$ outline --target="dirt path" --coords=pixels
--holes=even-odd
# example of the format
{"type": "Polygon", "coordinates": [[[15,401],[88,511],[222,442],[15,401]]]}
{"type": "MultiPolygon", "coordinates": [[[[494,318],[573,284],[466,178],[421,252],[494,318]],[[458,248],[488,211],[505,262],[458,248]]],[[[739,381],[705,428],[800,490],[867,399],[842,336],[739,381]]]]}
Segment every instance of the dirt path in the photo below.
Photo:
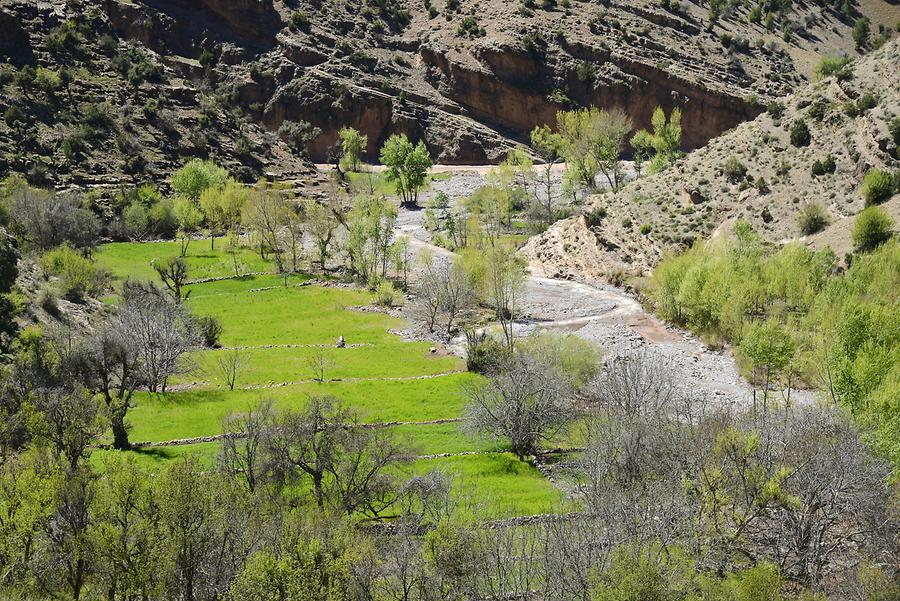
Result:
{"type": "MultiPolygon", "coordinates": [[[[623,290],[599,282],[589,283],[529,276],[520,308],[521,316],[515,325],[518,335],[526,335],[535,330],[557,330],[569,332],[600,345],[606,363],[625,354],[643,351],[670,366],[681,389],[721,405],[746,405],[752,402],[752,387],[738,373],[733,356],[726,351],[712,350],[691,334],[666,325],[644,309],[638,300],[623,290]]],[[[423,224],[423,210],[401,211],[396,227],[397,233],[409,236],[414,253],[427,248],[436,259],[450,261],[453,255],[450,251],[431,244],[431,236],[423,224]]],[[[446,192],[454,204],[484,184],[485,167],[454,168],[452,177],[434,182],[425,199],[439,191],[446,192]]],[[[791,391],[791,401],[808,402],[814,400],[814,394],[807,391],[791,391]]],[[[451,347],[459,351],[460,341],[451,341],[451,347]]]]}

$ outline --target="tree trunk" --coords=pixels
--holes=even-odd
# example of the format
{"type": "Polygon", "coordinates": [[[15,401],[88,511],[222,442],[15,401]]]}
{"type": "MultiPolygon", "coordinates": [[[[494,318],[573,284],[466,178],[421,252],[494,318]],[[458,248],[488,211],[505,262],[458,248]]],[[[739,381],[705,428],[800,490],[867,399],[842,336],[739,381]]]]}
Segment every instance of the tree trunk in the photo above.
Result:
{"type": "Polygon", "coordinates": [[[113,447],[118,450],[126,450],[130,449],[130,444],[128,438],[128,434],[124,424],[124,417],[113,417],[111,420],[111,428],[114,436],[113,447]]]}

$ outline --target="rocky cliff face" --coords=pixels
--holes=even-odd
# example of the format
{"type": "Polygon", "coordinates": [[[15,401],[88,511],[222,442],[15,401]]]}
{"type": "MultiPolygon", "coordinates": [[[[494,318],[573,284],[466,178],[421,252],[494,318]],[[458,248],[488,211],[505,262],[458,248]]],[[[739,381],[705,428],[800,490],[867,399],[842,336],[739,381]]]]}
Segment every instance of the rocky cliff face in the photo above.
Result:
{"type": "Polygon", "coordinates": [[[579,105],[618,106],[631,115],[635,128],[646,127],[655,106],[682,107],[685,148],[693,148],[759,113],[759,103],[789,91],[803,79],[791,56],[845,44],[850,25],[833,12],[816,8],[816,22],[800,9],[791,18],[811,25],[788,44],[739,15],[710,27],[703,8],[689,4],[667,11],[651,0],[599,5],[575,0],[567,7],[528,10],[517,0],[491,2],[463,1],[457,10],[397,0],[342,5],[314,0],[241,0],[236,2],[169,0],[105,0],[112,24],[121,34],[143,40],[159,52],[198,58],[204,49],[215,53],[222,77],[238,88],[238,99],[268,128],[276,131],[285,120],[306,121],[320,131],[308,146],[313,159],[326,161],[341,126],[353,126],[369,135],[371,159],[381,142],[396,131],[424,139],[439,161],[451,163],[495,162],[537,125],[554,123],[557,110],[579,105]],[[265,85],[246,75],[250,70],[269,80],[265,85]]]}
{"type": "MultiPolygon", "coordinates": [[[[135,114],[120,124],[135,125],[135,137],[153,149],[146,158],[151,168],[166,169],[176,158],[192,153],[220,153],[234,160],[249,152],[248,175],[275,169],[275,156],[289,156],[283,144],[271,140],[286,120],[310,123],[309,156],[318,161],[328,160],[341,126],[353,126],[369,135],[369,159],[390,134],[400,132],[425,141],[437,161],[448,163],[497,162],[536,125],[554,123],[557,110],[578,106],[620,107],[631,116],[635,128],[646,127],[655,106],[683,108],[684,148],[693,148],[759,113],[761,103],[793,90],[803,79],[797,58],[847,47],[851,23],[828,7],[798,6],[785,20],[804,24],[790,40],[749,21],[742,9],[711,26],[704,6],[671,3],[666,11],[656,1],[547,3],[548,9],[530,9],[518,0],[460,0],[458,8],[409,0],[384,0],[347,3],[317,0],[105,0],[98,4],[85,2],[0,0],[0,59],[19,69],[24,64],[54,68],[79,60],[91,71],[136,80],[127,85],[89,81],[84,87],[90,93],[59,94],[48,103],[76,110],[91,97],[105,98],[135,114]],[[158,111],[142,107],[154,97],[162,102],[163,125],[177,133],[175,144],[159,134],[158,111]],[[76,55],[57,46],[64,24],[75,23],[76,55]],[[146,56],[131,71],[127,56],[146,56]],[[153,64],[154,78],[136,73],[153,64]]],[[[62,143],[71,124],[52,112],[38,121],[52,131],[34,141],[51,164],[61,163],[62,143]]],[[[13,125],[0,124],[0,142],[12,149],[16,138],[13,125]]],[[[32,106],[27,94],[14,93],[0,101],[3,110],[16,103],[32,106]]],[[[6,155],[5,169],[29,169],[18,157],[6,155]]],[[[100,161],[93,170],[126,172],[100,161]]]]}

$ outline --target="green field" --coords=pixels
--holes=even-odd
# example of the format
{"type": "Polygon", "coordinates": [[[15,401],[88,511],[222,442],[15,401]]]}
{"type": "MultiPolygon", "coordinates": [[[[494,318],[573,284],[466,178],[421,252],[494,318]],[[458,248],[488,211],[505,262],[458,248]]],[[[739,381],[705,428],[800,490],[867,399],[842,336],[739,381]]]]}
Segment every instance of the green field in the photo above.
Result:
{"type": "MultiPolygon", "coordinates": [[[[224,280],[191,284],[186,305],[194,314],[215,316],[222,323],[221,348],[191,352],[185,358],[186,372],[174,378],[167,394],[136,393],[129,415],[131,441],[155,443],[222,433],[222,420],[232,413],[246,412],[263,401],[272,401],[274,408],[300,408],[312,395],[332,395],[341,399],[367,422],[423,422],[461,417],[465,402],[463,387],[481,377],[466,372],[462,360],[443,352],[431,353],[429,343],[407,342],[388,331],[402,329],[403,321],[377,311],[358,309],[371,307],[371,293],[357,287],[308,283],[312,276],[292,276],[286,280],[274,273],[274,267],[247,248],[237,253],[246,270],[264,274],[233,277],[232,259],[219,239],[216,250],[210,251],[208,239],[192,241],[187,256],[191,280],[232,276],[224,280]],[[234,391],[228,389],[218,367],[218,359],[238,348],[243,360],[234,391]],[[325,381],[318,382],[312,363],[323,358],[325,363],[325,381]],[[335,348],[337,337],[344,336],[347,348],[335,348]]],[[[560,492],[533,467],[517,461],[497,442],[466,435],[458,423],[390,425],[390,429],[413,456],[488,450],[489,454],[418,459],[400,468],[406,477],[439,468],[452,473],[465,491],[467,504],[475,497],[490,516],[524,515],[544,511],[560,498],[560,492]]],[[[156,279],[150,262],[179,254],[180,246],[175,242],[105,244],[97,252],[98,264],[118,278],[156,279]]],[[[173,446],[155,446],[132,451],[140,463],[155,471],[172,459],[193,453],[212,468],[220,447],[216,442],[173,446]]],[[[115,451],[97,451],[92,461],[101,461],[115,451]]]]}

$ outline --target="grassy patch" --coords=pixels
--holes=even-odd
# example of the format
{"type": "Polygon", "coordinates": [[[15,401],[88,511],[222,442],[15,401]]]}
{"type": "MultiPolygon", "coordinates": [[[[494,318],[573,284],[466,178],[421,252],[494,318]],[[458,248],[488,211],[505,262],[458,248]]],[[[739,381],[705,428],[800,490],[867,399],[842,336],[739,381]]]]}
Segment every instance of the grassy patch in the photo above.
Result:
{"type": "MultiPolygon", "coordinates": [[[[110,243],[101,245],[94,253],[98,266],[109,270],[118,279],[123,280],[129,277],[143,281],[156,280],[157,276],[151,265],[153,261],[180,255],[180,243],[176,241],[160,241],[143,243],[110,243]]],[[[201,279],[215,277],[229,276],[234,274],[232,254],[225,252],[223,239],[217,239],[215,250],[210,249],[209,239],[198,239],[192,241],[188,248],[186,259],[191,279],[201,279]]],[[[258,272],[275,271],[274,266],[271,262],[263,260],[256,251],[248,248],[241,248],[237,253],[238,263],[242,265],[245,272],[258,272]]]]}
{"type": "Polygon", "coordinates": [[[393,421],[422,421],[457,417],[461,414],[465,401],[461,392],[461,385],[478,377],[466,372],[432,379],[400,381],[382,381],[311,383],[256,390],[220,390],[202,389],[171,393],[159,397],[149,393],[140,393],[135,396],[135,406],[129,413],[129,420],[132,425],[130,436],[135,441],[160,441],[217,434],[221,432],[221,420],[231,412],[245,412],[263,400],[271,399],[276,408],[301,407],[309,396],[325,394],[336,396],[361,413],[367,421],[376,422],[393,421]]]}
{"type": "MultiPolygon", "coordinates": [[[[242,387],[317,379],[318,375],[309,363],[321,357],[326,361],[325,380],[338,380],[362,378],[398,378],[437,374],[464,370],[464,365],[460,359],[452,356],[435,356],[428,353],[429,343],[406,343],[399,340],[372,346],[339,349],[332,346],[321,348],[255,348],[242,351],[245,364],[238,373],[237,386],[242,387]]],[[[227,351],[216,350],[192,353],[189,359],[195,366],[192,372],[175,380],[184,382],[201,381],[208,386],[217,387],[226,386],[216,363],[227,351]]]]}
{"type": "Polygon", "coordinates": [[[424,474],[434,469],[440,469],[454,475],[462,503],[468,503],[477,496],[479,514],[500,518],[521,515],[530,515],[551,512],[564,501],[565,496],[535,468],[530,464],[518,461],[512,453],[453,457],[416,461],[413,466],[414,473],[424,474]]]}

